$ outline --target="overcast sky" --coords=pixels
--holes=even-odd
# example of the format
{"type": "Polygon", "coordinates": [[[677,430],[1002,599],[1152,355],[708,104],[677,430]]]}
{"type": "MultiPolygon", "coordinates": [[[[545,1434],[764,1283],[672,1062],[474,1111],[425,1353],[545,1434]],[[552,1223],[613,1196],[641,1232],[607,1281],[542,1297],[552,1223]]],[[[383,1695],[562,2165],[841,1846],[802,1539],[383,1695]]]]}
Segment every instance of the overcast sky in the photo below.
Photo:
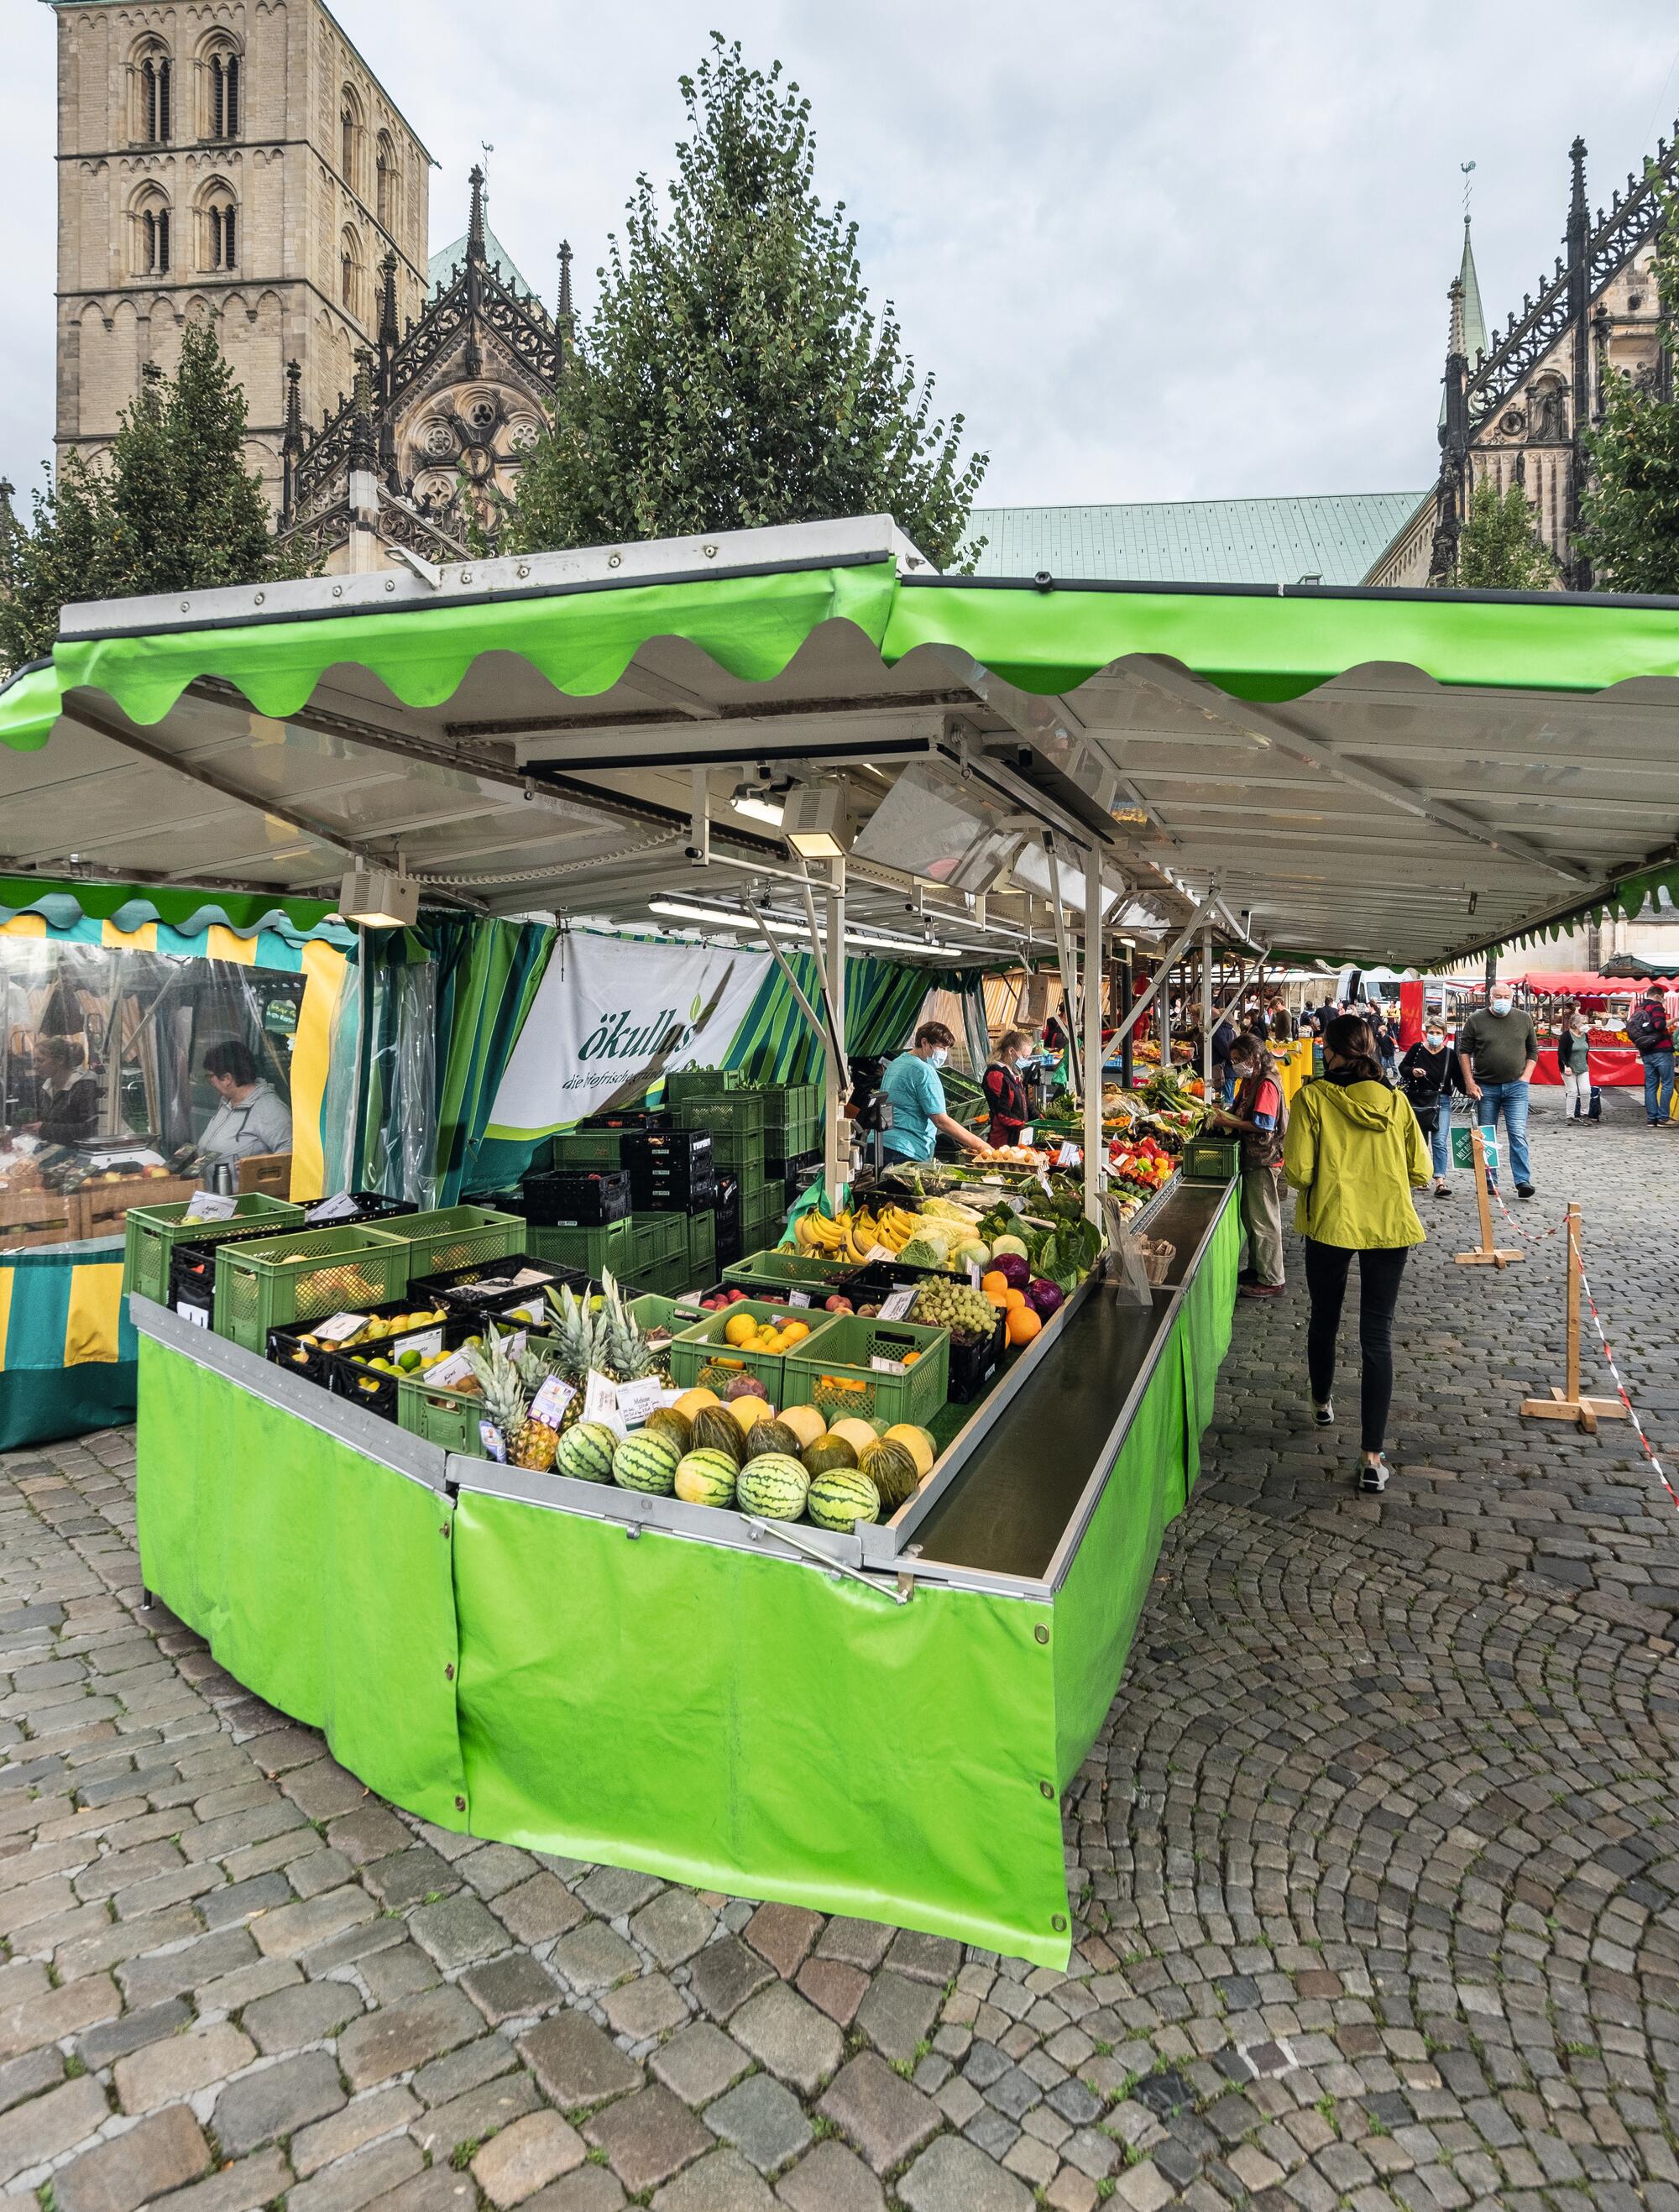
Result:
{"type": "MultiPolygon", "coordinates": [[[[602,245],[642,167],[665,177],[682,113],[674,79],[699,56],[714,22],[765,64],[779,55],[814,101],[821,188],[858,215],[871,293],[896,300],[911,349],[993,459],[982,500],[1016,503],[1421,488],[1431,477],[1449,281],[1458,255],[1462,160],[1475,159],[1475,249],[1489,321],[1497,321],[1549,271],[1566,215],[1569,141],[1586,137],[1594,200],[1606,198],[1669,126],[1679,98],[1679,25],[1667,0],[1531,1],[1518,9],[1463,0],[1378,9],[1335,1],[1161,0],[850,0],[843,7],[739,0],[727,9],[642,0],[586,9],[549,0],[335,0],[334,11],[441,164],[431,180],[434,247],[465,229],[465,171],[490,140],[493,225],[531,283],[548,292],[558,237],[572,239],[587,307],[602,245]]],[[[53,23],[40,0],[6,0],[0,94],[0,205],[8,210],[8,311],[0,324],[0,471],[27,485],[51,444],[53,399],[53,23]]]]}

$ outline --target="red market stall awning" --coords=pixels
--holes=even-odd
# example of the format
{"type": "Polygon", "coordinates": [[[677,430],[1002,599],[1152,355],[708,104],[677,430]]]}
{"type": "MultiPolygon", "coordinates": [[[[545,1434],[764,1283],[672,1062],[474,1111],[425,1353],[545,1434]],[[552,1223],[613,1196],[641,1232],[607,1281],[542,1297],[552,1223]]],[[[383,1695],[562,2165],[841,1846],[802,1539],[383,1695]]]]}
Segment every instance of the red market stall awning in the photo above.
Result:
{"type": "Polygon", "coordinates": [[[1603,998],[1616,995],[1637,998],[1652,981],[1664,988],[1673,988],[1673,978],[1654,977],[1635,981],[1587,973],[1530,971],[1516,979],[1529,990],[1539,995],[1603,998]]]}

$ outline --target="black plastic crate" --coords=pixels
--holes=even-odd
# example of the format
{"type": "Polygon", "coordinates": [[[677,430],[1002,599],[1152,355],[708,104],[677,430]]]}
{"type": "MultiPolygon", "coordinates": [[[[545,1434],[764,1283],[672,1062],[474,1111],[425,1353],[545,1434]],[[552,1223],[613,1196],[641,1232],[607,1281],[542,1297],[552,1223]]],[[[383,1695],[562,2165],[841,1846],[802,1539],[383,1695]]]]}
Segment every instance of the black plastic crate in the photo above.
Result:
{"type": "Polygon", "coordinates": [[[305,1207],[305,1223],[307,1227],[331,1226],[363,1222],[375,1223],[418,1212],[418,1204],[372,1192],[358,1191],[344,1194],[353,1203],[355,1212],[342,1210],[341,1198],[325,1198],[305,1207]]]}
{"type": "Polygon", "coordinates": [[[655,1112],[645,1109],[625,1109],[583,1117],[576,1126],[585,1131],[613,1130],[645,1133],[669,1130],[673,1125],[672,1117],[668,1112],[655,1112]]]}
{"type": "Polygon", "coordinates": [[[712,1134],[709,1129],[667,1129],[657,1131],[644,1131],[625,1135],[620,1152],[624,1164],[632,1168],[638,1159],[692,1170],[711,1162],[715,1150],[712,1134]]]}
{"type": "MultiPolygon", "coordinates": [[[[192,1318],[200,1312],[213,1315],[216,1253],[224,1245],[273,1235],[271,1222],[243,1231],[234,1231],[211,1243],[175,1244],[169,1256],[168,1305],[179,1313],[184,1306],[192,1309],[192,1318]]],[[[208,1318],[199,1326],[211,1327],[208,1318]]]]}
{"type": "MultiPolygon", "coordinates": [[[[395,1377],[374,1377],[390,1383],[389,1390],[383,1393],[349,1387],[342,1378],[335,1379],[336,1369],[355,1365],[351,1356],[324,1346],[303,1344],[302,1338],[316,1333],[319,1327],[293,1323],[269,1329],[265,1354],[270,1361],[350,1399],[362,1402],[384,1418],[395,1419],[395,1377]]],[[[451,1316],[446,1309],[441,1321],[367,1347],[369,1352],[383,1353],[418,1341],[446,1350],[453,1349],[469,1331],[466,1322],[451,1316]]],[[[405,1297],[368,1310],[368,1319],[381,1319],[436,1307],[442,1300],[414,1296],[412,1289],[405,1297]]]]}
{"type": "Polygon", "coordinates": [[[525,1218],[532,1227],[600,1227],[625,1218],[635,1203],[630,1176],[622,1170],[575,1171],[558,1170],[541,1175],[526,1176],[521,1186],[525,1199],[525,1218]]]}
{"type": "Polygon", "coordinates": [[[970,1403],[994,1378],[1002,1362],[1006,1346],[1006,1315],[998,1313],[990,1339],[976,1345],[964,1345],[952,1335],[947,1395],[950,1402],[970,1403]]]}
{"type": "Polygon", "coordinates": [[[717,1186],[715,1176],[692,1181],[657,1175],[631,1174],[631,1187],[635,1212],[672,1212],[691,1215],[713,1212],[717,1203],[717,1186]]]}
{"type": "Polygon", "coordinates": [[[447,1312],[476,1323],[502,1317],[516,1307],[529,1306],[540,1310],[545,1304],[545,1285],[569,1285],[580,1294],[591,1287],[589,1277],[580,1272],[521,1253],[419,1279],[411,1283],[409,1294],[417,1305],[441,1304],[447,1312]],[[514,1279],[523,1273],[540,1279],[514,1288],[514,1279]]]}

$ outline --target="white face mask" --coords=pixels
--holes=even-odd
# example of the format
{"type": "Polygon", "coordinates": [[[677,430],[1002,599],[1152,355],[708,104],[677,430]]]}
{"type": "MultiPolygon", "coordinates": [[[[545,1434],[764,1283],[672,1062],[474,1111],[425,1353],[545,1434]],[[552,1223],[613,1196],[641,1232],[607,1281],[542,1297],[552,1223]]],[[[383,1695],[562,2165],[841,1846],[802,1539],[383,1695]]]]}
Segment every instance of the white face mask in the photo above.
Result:
{"type": "Polygon", "coordinates": [[[1501,1015],[1507,1014],[1512,1009],[1513,1001],[1509,995],[1493,996],[1489,1001],[1490,1011],[1495,1014],[1501,1015]]]}
{"type": "Polygon", "coordinates": [[[948,1048],[935,1047],[930,1055],[933,1066],[941,1067],[947,1063],[949,1056],[948,1048]]]}
{"type": "Polygon", "coordinates": [[[1443,1032],[1432,1031],[1426,1034],[1426,1042],[1429,1050],[1439,1050],[1444,1043],[1443,1032]]]}

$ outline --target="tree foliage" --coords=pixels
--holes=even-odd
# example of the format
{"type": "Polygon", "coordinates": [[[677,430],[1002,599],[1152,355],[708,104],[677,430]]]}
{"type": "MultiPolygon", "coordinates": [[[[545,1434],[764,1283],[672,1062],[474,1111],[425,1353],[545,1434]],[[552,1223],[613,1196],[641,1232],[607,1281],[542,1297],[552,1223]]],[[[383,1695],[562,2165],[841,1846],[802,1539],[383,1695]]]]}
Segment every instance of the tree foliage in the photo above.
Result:
{"type": "Polygon", "coordinates": [[[1535,534],[1532,511],[1522,483],[1513,482],[1502,493],[1491,483],[1482,483],[1472,495],[1469,515],[1460,538],[1456,581],[1463,586],[1517,590],[1542,590],[1553,587],[1558,573],[1554,557],[1535,534]]]}
{"type": "Polygon", "coordinates": [[[92,466],[73,451],[33,495],[31,524],[0,527],[0,661],[11,667],[51,653],[63,604],[258,581],[304,572],[301,555],[274,541],[260,477],[246,466],[246,402],[218,344],[213,324],[206,319],[185,327],[178,369],[172,378],[150,363],[100,465],[92,466]]]}
{"type": "Polygon", "coordinates": [[[763,73],[715,33],[711,54],[679,83],[689,120],[666,209],[645,173],[629,204],[623,241],[612,237],[593,315],[572,350],[550,424],[526,456],[514,505],[501,517],[502,550],[520,551],[888,511],[938,566],[959,563],[970,512],[988,457],[961,455],[964,416],[934,417],[932,377],[919,378],[891,302],[874,314],[860,273],[856,222],[817,197],[810,103],[776,64],[763,73]]]}
{"type": "MultiPolygon", "coordinates": [[[[1679,404],[1656,389],[1605,367],[1602,376],[1603,416],[1585,438],[1591,473],[1582,499],[1579,542],[1600,586],[1622,592],[1679,593],[1679,404]]],[[[1662,316],[1661,344],[1671,357],[1676,315],[1679,315],[1679,202],[1653,164],[1646,164],[1646,178],[1659,203],[1655,272],[1662,316]]]]}

